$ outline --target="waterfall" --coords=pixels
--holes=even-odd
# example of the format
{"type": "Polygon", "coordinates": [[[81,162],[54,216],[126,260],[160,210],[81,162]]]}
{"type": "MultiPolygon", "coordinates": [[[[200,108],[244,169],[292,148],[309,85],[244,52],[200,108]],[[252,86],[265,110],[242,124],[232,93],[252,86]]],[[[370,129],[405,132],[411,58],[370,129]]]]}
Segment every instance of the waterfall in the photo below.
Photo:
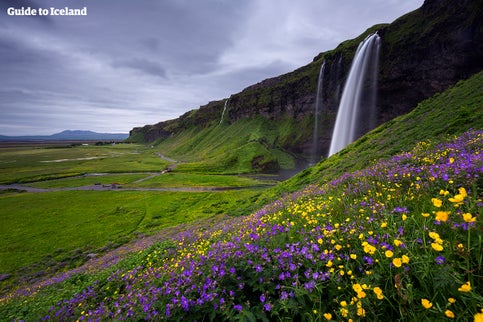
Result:
{"type": "Polygon", "coordinates": [[[321,66],[319,73],[317,86],[315,106],[314,117],[314,122],[313,141],[312,150],[311,163],[314,164],[318,162],[319,156],[319,146],[318,142],[319,136],[319,132],[318,128],[319,122],[319,116],[320,112],[323,102],[323,80],[325,68],[325,59],[321,66]]]}
{"type": "Polygon", "coordinates": [[[225,101],[224,106],[221,117],[219,124],[220,125],[222,123],[224,116],[227,106],[229,99],[228,97],[225,101]]]}
{"type": "Polygon", "coordinates": [[[375,113],[377,73],[380,39],[376,32],[368,37],[359,44],[351,66],[349,74],[344,87],[341,100],[338,111],[329,151],[329,156],[333,155],[355,140],[360,135],[368,130],[375,122],[375,113]],[[371,83],[368,84],[368,78],[371,83]],[[369,89],[363,88],[369,86],[369,89]]]}

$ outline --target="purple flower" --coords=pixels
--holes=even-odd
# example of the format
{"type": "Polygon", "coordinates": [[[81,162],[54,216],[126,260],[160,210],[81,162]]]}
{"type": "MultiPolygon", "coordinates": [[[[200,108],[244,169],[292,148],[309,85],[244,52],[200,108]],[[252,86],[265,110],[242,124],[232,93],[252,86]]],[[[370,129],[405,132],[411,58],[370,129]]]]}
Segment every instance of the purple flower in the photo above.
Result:
{"type": "Polygon", "coordinates": [[[268,312],[271,310],[271,305],[268,303],[267,302],[264,306],[264,310],[268,312]]]}
{"type": "Polygon", "coordinates": [[[238,304],[237,304],[233,306],[234,309],[240,312],[242,311],[242,305],[238,304]]]}
{"type": "Polygon", "coordinates": [[[263,304],[264,303],[266,299],[264,294],[263,294],[261,295],[260,296],[260,300],[263,304]]]}
{"type": "Polygon", "coordinates": [[[438,265],[444,264],[446,260],[445,257],[441,256],[437,256],[435,260],[436,264],[440,264],[438,265]]]}

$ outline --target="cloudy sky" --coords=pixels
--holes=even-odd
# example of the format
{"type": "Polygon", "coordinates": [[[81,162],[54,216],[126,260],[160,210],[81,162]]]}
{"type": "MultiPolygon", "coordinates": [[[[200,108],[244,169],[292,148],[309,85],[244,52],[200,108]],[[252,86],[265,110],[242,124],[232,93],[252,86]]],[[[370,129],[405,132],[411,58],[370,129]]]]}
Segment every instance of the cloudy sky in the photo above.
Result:
{"type": "Polygon", "coordinates": [[[68,129],[92,130],[99,132],[127,132],[134,127],[174,118],[211,101],[225,98],[267,78],[289,72],[310,62],[318,53],[335,48],[340,42],[355,37],[376,23],[391,22],[398,17],[421,6],[422,0],[206,0],[0,0],[0,135],[28,135],[51,134],[68,129]],[[8,16],[8,8],[66,8],[87,8],[87,16],[8,16]]]}

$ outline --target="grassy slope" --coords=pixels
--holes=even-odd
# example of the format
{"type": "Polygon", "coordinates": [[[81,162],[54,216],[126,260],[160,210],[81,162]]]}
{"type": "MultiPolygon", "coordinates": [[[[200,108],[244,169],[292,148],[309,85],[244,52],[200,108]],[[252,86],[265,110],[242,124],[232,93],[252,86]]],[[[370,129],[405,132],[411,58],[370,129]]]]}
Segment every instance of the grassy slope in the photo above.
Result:
{"type": "Polygon", "coordinates": [[[217,124],[203,129],[191,128],[159,143],[156,148],[168,156],[186,162],[177,167],[176,171],[197,171],[221,173],[248,173],[262,169],[274,170],[278,167],[284,169],[293,168],[295,164],[294,157],[281,148],[286,140],[297,140],[306,133],[300,132],[298,136],[294,136],[296,125],[293,119],[285,119],[280,122],[269,121],[261,117],[251,119],[242,119],[232,124],[217,124]],[[259,157],[258,167],[251,163],[259,157]]]}

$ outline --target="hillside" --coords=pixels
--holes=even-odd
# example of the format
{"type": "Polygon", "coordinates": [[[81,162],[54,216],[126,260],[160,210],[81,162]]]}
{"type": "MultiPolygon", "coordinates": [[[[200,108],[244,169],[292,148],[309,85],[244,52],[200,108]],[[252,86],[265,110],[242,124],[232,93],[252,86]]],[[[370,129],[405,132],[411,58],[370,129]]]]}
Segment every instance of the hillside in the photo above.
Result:
{"type": "MultiPolygon", "coordinates": [[[[285,75],[265,80],[227,98],[212,102],[188,112],[176,119],[133,129],[130,133],[130,141],[163,143],[166,139],[171,141],[160,146],[166,155],[184,157],[185,153],[179,149],[173,150],[174,146],[195,146],[198,141],[211,142],[221,150],[211,152],[230,164],[238,163],[227,168],[217,167],[223,171],[257,172],[289,167],[294,168],[296,159],[308,160],[313,147],[314,109],[317,80],[321,64],[325,59],[327,72],[324,78],[324,90],[323,95],[324,109],[320,118],[318,141],[322,158],[327,154],[341,92],[357,46],[367,35],[376,31],[381,37],[381,51],[378,78],[379,87],[377,105],[378,113],[374,124],[378,125],[410,111],[421,101],[482,70],[483,45],[483,8],[480,1],[475,0],[464,2],[427,0],[421,8],[405,15],[388,25],[377,25],[368,29],[357,38],[343,42],[337,48],[317,55],[311,63],[285,75]],[[225,131],[217,137],[239,142],[239,146],[251,144],[250,151],[245,155],[245,147],[240,150],[244,160],[236,161],[238,155],[233,151],[224,156],[221,146],[214,137],[221,125],[225,131]],[[248,131],[257,128],[255,138],[235,130],[243,126],[248,131]],[[197,133],[196,138],[189,140],[190,133],[197,133]],[[253,169],[246,165],[254,162],[253,169]]],[[[207,167],[213,168],[214,157],[207,151],[194,149],[192,156],[202,160],[207,152],[209,158],[207,167]]]]}
{"type": "Polygon", "coordinates": [[[293,319],[311,321],[361,319],[371,320],[432,321],[453,318],[464,321],[480,318],[483,257],[481,212],[483,164],[483,108],[483,71],[473,77],[430,99],[420,103],[414,111],[389,122],[369,133],[336,155],[318,164],[279,186],[262,208],[250,215],[181,232],[173,238],[133,254],[116,265],[96,273],[87,272],[67,278],[62,276],[47,282],[39,289],[25,291],[26,296],[12,296],[1,299],[0,314],[8,319],[81,320],[85,319],[170,320],[242,320],[293,319]],[[280,196],[281,190],[302,188],[292,194],[280,196]]]}

